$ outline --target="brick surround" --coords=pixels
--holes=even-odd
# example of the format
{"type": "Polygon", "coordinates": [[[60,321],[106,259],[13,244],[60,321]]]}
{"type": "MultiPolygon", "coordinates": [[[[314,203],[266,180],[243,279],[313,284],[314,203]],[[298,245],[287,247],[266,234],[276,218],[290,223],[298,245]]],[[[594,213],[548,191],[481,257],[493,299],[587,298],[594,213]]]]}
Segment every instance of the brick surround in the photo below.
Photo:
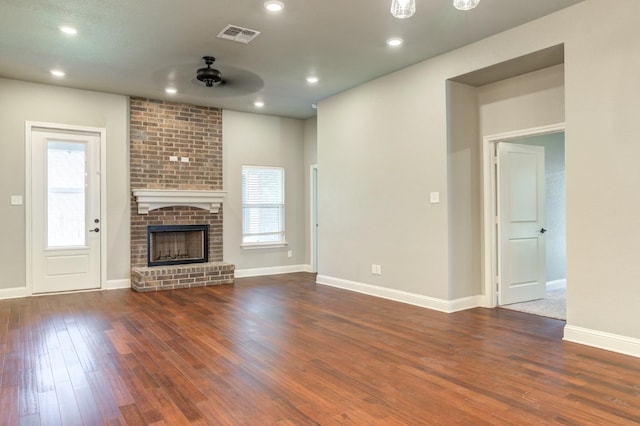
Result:
{"type": "MultiPolygon", "coordinates": [[[[222,191],[222,111],[217,108],[198,106],[132,97],[130,101],[130,189],[166,189],[222,191]],[[169,161],[170,156],[189,157],[189,162],[169,161]]],[[[223,262],[223,216],[222,209],[217,213],[192,207],[175,206],[152,210],[147,215],[138,214],[136,199],[131,196],[131,247],[132,289],[139,291],[147,291],[229,283],[234,282],[234,266],[223,262]],[[147,267],[147,225],[174,225],[178,224],[209,224],[209,262],[200,264],[147,267]]]]}

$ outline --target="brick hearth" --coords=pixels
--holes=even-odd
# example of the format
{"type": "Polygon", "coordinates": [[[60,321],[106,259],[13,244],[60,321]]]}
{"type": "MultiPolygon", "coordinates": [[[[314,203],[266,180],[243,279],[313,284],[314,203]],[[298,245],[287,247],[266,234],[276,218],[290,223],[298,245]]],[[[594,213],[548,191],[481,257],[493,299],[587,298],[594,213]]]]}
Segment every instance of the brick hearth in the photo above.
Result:
{"type": "Polygon", "coordinates": [[[234,271],[233,266],[222,262],[210,262],[206,263],[183,265],[178,265],[162,267],[138,267],[132,268],[132,278],[133,288],[140,292],[205,286],[219,284],[226,284],[233,283],[234,279],[234,271]]]}
{"type": "MultiPolygon", "coordinates": [[[[222,113],[220,109],[132,97],[130,101],[130,173],[131,189],[165,189],[222,191],[222,113]],[[188,158],[188,162],[170,161],[171,156],[188,158]]],[[[223,262],[223,219],[222,208],[216,213],[194,207],[172,206],[150,211],[146,214],[139,214],[136,200],[132,195],[131,204],[131,242],[132,288],[137,291],[148,291],[234,283],[234,265],[223,262]],[[175,225],[180,224],[209,224],[209,263],[147,267],[147,225],[175,225]]]]}

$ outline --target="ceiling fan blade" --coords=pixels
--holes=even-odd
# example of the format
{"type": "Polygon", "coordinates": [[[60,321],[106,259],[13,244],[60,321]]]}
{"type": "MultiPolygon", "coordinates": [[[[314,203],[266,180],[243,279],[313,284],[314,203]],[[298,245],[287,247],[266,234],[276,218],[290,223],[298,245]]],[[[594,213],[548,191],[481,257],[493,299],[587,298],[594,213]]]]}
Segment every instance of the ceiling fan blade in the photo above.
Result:
{"type": "Polygon", "coordinates": [[[222,76],[222,81],[207,88],[205,83],[197,80],[196,75],[196,71],[203,66],[200,64],[183,64],[178,66],[167,67],[160,69],[153,74],[154,80],[158,86],[163,88],[170,85],[176,88],[179,93],[190,95],[196,97],[208,98],[213,97],[230,97],[247,95],[258,91],[262,89],[264,85],[263,80],[256,74],[252,72],[241,68],[230,66],[216,65],[222,76]]]}

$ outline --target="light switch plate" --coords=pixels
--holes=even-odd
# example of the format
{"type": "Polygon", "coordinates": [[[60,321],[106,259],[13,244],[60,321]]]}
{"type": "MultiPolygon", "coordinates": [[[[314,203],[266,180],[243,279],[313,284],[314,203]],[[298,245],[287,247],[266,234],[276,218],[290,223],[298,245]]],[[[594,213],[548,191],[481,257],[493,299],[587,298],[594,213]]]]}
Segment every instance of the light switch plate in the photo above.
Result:
{"type": "Polygon", "coordinates": [[[23,205],[23,197],[20,195],[12,195],[11,198],[11,205],[23,205]]]}
{"type": "Polygon", "coordinates": [[[440,193],[438,192],[431,192],[430,195],[430,202],[433,203],[439,203],[440,201],[440,193]]]}
{"type": "Polygon", "coordinates": [[[178,161],[178,157],[176,156],[170,156],[169,159],[171,162],[176,162],[178,161]]]}
{"type": "Polygon", "coordinates": [[[181,162],[186,163],[190,162],[189,161],[189,157],[181,157],[181,162]]]}

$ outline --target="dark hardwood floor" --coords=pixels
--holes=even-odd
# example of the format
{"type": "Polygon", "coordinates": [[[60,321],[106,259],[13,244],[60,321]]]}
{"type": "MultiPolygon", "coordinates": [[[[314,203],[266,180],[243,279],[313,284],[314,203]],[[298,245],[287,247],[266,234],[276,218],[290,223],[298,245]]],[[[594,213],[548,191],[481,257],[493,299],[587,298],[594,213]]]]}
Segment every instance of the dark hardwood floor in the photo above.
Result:
{"type": "Polygon", "coordinates": [[[312,274],[298,274],[239,279],[232,285],[141,294],[126,290],[60,295],[0,301],[0,424],[98,424],[131,425],[154,424],[268,425],[347,424],[419,425],[548,424],[632,424],[640,422],[640,359],[561,341],[564,322],[501,309],[475,309],[449,315],[315,284],[312,274]]]}

